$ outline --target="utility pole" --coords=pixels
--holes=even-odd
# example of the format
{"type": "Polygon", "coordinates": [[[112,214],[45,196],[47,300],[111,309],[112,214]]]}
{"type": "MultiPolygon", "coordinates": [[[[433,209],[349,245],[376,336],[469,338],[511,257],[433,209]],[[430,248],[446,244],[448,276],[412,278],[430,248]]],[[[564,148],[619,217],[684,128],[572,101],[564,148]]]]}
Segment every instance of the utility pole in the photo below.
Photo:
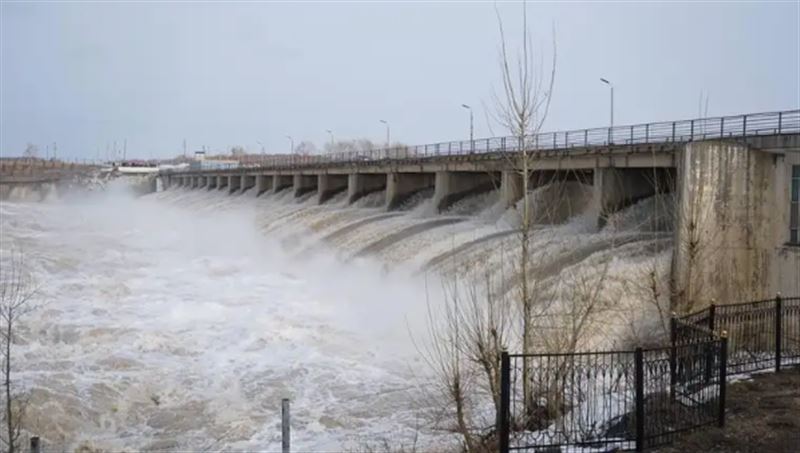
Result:
{"type": "Polygon", "coordinates": [[[123,149],[123,161],[127,160],[126,159],[127,149],[127,139],[124,140],[123,149]]]}
{"type": "Polygon", "coordinates": [[[474,123],[473,112],[472,108],[468,105],[466,104],[462,104],[462,107],[469,110],[470,118],[470,151],[474,151],[474,123]]]}
{"type": "Polygon", "coordinates": [[[57,157],[57,146],[56,142],[53,142],[53,158],[56,159],[57,157]]]}
{"type": "Polygon", "coordinates": [[[294,141],[291,135],[286,135],[286,138],[289,139],[290,143],[291,150],[290,154],[294,154],[295,147],[294,146],[294,141]]]}
{"type": "Polygon", "coordinates": [[[332,130],[328,129],[326,131],[330,136],[330,143],[331,145],[330,152],[333,152],[334,144],[334,136],[332,130]]]}
{"type": "Polygon", "coordinates": [[[614,126],[614,87],[612,83],[608,80],[604,78],[600,78],[600,81],[606,84],[610,87],[610,127],[613,128],[614,126]]]}
{"type": "Polygon", "coordinates": [[[183,157],[186,158],[187,152],[187,146],[186,139],[183,139],[183,157]]]}
{"type": "Polygon", "coordinates": [[[386,148],[390,148],[390,127],[389,123],[385,120],[381,119],[382,120],[378,120],[382,123],[385,124],[386,128],[386,148]]]}

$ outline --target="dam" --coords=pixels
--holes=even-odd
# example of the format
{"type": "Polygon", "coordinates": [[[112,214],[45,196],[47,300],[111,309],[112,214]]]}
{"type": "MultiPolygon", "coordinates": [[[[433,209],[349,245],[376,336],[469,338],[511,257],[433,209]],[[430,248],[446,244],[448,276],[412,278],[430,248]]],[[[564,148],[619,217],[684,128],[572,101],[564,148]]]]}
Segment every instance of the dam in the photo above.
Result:
{"type": "Polygon", "coordinates": [[[29,388],[33,429],[51,445],[79,446],[85,439],[104,449],[206,449],[279,450],[281,398],[292,399],[293,447],[303,451],[356,450],[384,439],[408,445],[413,438],[430,451],[450,451],[452,437],[428,426],[442,406],[423,391],[431,386],[430,365],[421,357],[431,329],[438,326],[444,304],[454,297],[466,307],[480,299],[486,286],[494,301],[515,301],[519,290],[520,222],[526,199],[532,219],[528,276],[536,303],[537,325],[549,340],[563,338],[563,316],[590,310],[592,315],[575,341],[582,351],[646,343],[664,332],[664,313],[779,291],[797,295],[798,247],[792,243],[792,191],[799,183],[798,112],[747,117],[747,135],[741,135],[742,116],[697,125],[691,141],[691,123],[671,125],[636,126],[630,143],[631,132],[606,131],[558,133],[531,153],[527,198],[524,194],[519,152],[510,139],[471,144],[432,145],[353,156],[287,156],[251,166],[219,170],[160,171],[149,186],[160,189],[139,197],[128,194],[130,180],[116,177],[99,190],[72,197],[0,201],[3,252],[19,247],[32,258],[46,304],[32,315],[18,354],[19,379],[29,388]]]}
{"type": "Polygon", "coordinates": [[[540,197],[532,213],[535,223],[556,224],[577,214],[599,229],[616,213],[649,198],[669,196],[672,204],[665,208],[674,221],[671,290],[674,299],[690,309],[715,301],[764,298],[779,292],[797,294],[800,259],[796,189],[792,189],[800,167],[800,110],[786,111],[538,134],[527,138],[505,137],[376,150],[359,154],[273,157],[256,166],[231,169],[160,173],[161,185],[167,189],[218,190],[231,195],[249,193],[256,197],[287,192],[293,197],[324,204],[340,195],[341,206],[351,206],[366,196],[388,213],[397,212],[413,197],[428,197],[427,210],[441,214],[460,202],[480,194],[496,193],[495,211],[515,210],[522,197],[523,177],[528,178],[527,187],[540,197]],[[523,174],[523,159],[529,161],[528,173],[523,174]],[[701,259],[699,249],[707,250],[701,259]],[[581,190],[566,191],[567,186],[581,190]]]}

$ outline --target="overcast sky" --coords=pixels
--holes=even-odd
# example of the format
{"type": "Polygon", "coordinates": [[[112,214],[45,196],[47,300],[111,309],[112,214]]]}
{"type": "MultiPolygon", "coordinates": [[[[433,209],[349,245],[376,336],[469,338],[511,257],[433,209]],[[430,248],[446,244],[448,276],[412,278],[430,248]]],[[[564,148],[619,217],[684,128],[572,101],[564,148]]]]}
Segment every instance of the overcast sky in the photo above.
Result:
{"type": "MultiPolygon", "coordinates": [[[[469,137],[469,116],[462,103],[474,106],[476,136],[491,135],[481,103],[491,106],[491,90],[498,85],[498,31],[492,3],[301,3],[2,3],[0,74],[0,155],[19,155],[29,141],[38,145],[43,155],[47,145],[57,141],[59,157],[106,158],[106,147],[127,140],[128,157],[166,157],[181,153],[184,138],[190,152],[204,146],[221,151],[237,144],[258,152],[263,142],[268,152],[288,152],[287,134],[322,145],[330,128],[338,139],[365,137],[381,142],[386,135],[381,119],[390,122],[393,140],[414,144],[469,137]]],[[[603,126],[609,123],[609,93],[600,76],[615,82],[615,124],[681,119],[698,116],[700,91],[709,93],[709,116],[799,108],[800,102],[800,3],[530,3],[529,16],[538,41],[548,48],[553,23],[558,47],[557,77],[552,109],[545,128],[549,130],[603,126]]],[[[520,31],[520,4],[500,4],[509,34],[520,31]]],[[[506,134],[495,125],[494,134],[506,134]]]]}

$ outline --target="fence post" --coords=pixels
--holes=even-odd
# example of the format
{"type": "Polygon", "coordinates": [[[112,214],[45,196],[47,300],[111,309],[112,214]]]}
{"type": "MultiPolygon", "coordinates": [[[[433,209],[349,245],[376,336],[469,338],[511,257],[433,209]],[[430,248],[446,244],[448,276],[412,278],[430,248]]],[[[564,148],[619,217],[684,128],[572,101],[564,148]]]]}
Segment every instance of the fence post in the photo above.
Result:
{"type": "Polygon", "coordinates": [[[30,453],[41,453],[41,445],[40,438],[37,436],[33,436],[31,437],[30,438],[30,453]]]}
{"type": "Polygon", "coordinates": [[[676,346],[677,334],[677,326],[676,313],[673,311],[670,321],[670,342],[671,346],[670,351],[670,395],[671,399],[675,399],[675,389],[677,382],[677,350],[676,346]]]}
{"type": "Polygon", "coordinates": [[[674,142],[675,141],[676,129],[676,123],[674,122],[672,122],[672,140],[670,141],[674,142]]]}
{"type": "Polygon", "coordinates": [[[643,351],[640,347],[635,350],[634,356],[635,364],[635,439],[636,451],[644,451],[644,384],[643,355],[643,351]]]}
{"type": "Polygon", "coordinates": [[[500,453],[509,453],[510,421],[510,360],[508,352],[503,350],[501,354],[501,372],[500,395],[500,407],[497,416],[497,425],[498,449],[500,453]]]}
{"type": "Polygon", "coordinates": [[[709,308],[709,330],[714,331],[715,327],[715,316],[716,306],[715,301],[716,300],[712,299],[711,304],[709,308]]]}
{"type": "Polygon", "coordinates": [[[727,332],[724,330],[721,334],[720,357],[719,380],[719,402],[718,427],[724,427],[725,417],[726,394],[727,378],[727,365],[728,343],[727,332]]]}
{"type": "Polygon", "coordinates": [[[747,115],[743,115],[743,136],[745,136],[747,135],[746,130],[747,132],[746,126],[747,128],[747,115]]]}
{"type": "Polygon", "coordinates": [[[709,329],[712,333],[711,338],[707,339],[705,347],[706,351],[705,376],[705,382],[707,383],[711,381],[713,370],[713,349],[708,342],[714,339],[715,317],[716,306],[714,298],[712,299],[709,309],[709,317],[708,321],[709,325],[709,329]]]}
{"type": "Polygon", "coordinates": [[[782,113],[784,112],[779,112],[778,115],[778,134],[781,134],[782,130],[782,113]]]}
{"type": "Polygon", "coordinates": [[[282,453],[290,453],[290,414],[289,399],[285,397],[282,401],[282,409],[281,413],[282,417],[281,422],[281,431],[282,449],[282,453]]]}
{"type": "Polygon", "coordinates": [[[781,361],[782,332],[782,299],[780,293],[776,293],[775,302],[775,371],[780,373],[781,361]]]}

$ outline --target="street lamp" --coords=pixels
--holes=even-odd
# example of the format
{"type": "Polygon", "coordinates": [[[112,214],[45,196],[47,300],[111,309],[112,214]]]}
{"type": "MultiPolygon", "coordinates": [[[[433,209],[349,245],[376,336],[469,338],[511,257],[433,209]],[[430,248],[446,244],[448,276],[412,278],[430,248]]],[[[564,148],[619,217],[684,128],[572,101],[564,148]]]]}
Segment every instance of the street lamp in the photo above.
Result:
{"type": "Polygon", "coordinates": [[[614,87],[612,83],[608,80],[604,78],[600,78],[600,81],[606,84],[610,87],[610,127],[613,128],[614,124],[614,87]]]}
{"type": "Polygon", "coordinates": [[[261,146],[261,153],[264,154],[265,154],[265,148],[262,142],[261,142],[257,140],[256,143],[261,146]]]}
{"type": "Polygon", "coordinates": [[[466,104],[462,104],[462,107],[468,110],[469,110],[470,118],[470,151],[474,150],[474,125],[473,112],[472,108],[468,105],[466,104]]]}
{"type": "Polygon", "coordinates": [[[295,150],[294,146],[294,142],[292,136],[288,135],[286,135],[286,138],[289,139],[291,148],[291,154],[294,154],[294,150],[295,150]]]}
{"type": "Polygon", "coordinates": [[[332,130],[328,129],[326,129],[326,131],[330,136],[330,141],[331,147],[330,152],[333,152],[334,144],[334,136],[332,130]]]}
{"type": "Polygon", "coordinates": [[[389,123],[385,120],[381,119],[380,122],[386,125],[386,147],[388,148],[390,145],[390,127],[389,123]]]}

